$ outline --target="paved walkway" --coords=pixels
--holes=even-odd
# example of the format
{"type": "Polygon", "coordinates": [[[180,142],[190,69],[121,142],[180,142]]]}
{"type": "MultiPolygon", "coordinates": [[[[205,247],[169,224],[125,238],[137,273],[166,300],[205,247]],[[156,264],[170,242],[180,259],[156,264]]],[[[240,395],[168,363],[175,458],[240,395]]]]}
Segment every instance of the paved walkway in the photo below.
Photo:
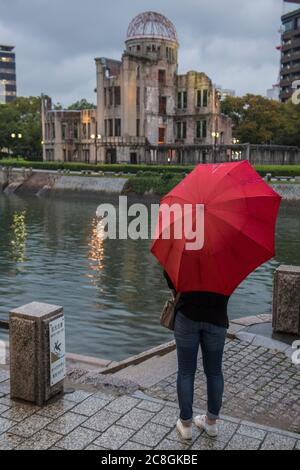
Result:
{"type": "MultiPolygon", "coordinates": [[[[241,419],[249,420],[259,424],[267,425],[300,434],[300,367],[293,364],[290,356],[285,353],[239,340],[228,340],[225,347],[224,360],[225,390],[223,408],[223,413],[241,419]]],[[[150,396],[176,403],[177,399],[176,388],[177,371],[176,350],[160,358],[153,358],[140,365],[126,369],[116,374],[120,378],[133,380],[139,383],[150,396]]],[[[201,408],[206,409],[206,383],[202,365],[201,355],[199,355],[199,368],[196,376],[195,403],[201,408]]]]}
{"type": "MultiPolygon", "coordinates": [[[[159,399],[141,391],[121,395],[78,386],[74,393],[65,396],[43,408],[11,401],[9,395],[9,372],[0,368],[0,449],[23,449],[44,450],[48,449],[65,450],[110,450],[114,449],[129,450],[145,450],[158,449],[162,450],[249,449],[280,449],[285,450],[300,449],[300,435],[224,416],[220,422],[220,436],[216,439],[209,438],[195,428],[192,441],[189,445],[181,441],[177,434],[175,427],[178,412],[176,403],[159,399]]],[[[204,411],[196,408],[196,413],[204,411]]]]}

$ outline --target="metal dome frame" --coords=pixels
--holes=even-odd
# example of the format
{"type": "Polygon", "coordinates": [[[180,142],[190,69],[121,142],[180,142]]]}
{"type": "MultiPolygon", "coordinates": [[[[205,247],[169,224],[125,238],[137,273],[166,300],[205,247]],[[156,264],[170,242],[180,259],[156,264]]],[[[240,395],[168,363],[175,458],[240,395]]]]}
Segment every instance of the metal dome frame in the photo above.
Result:
{"type": "Polygon", "coordinates": [[[129,25],[127,33],[127,40],[145,38],[150,38],[163,39],[177,43],[178,43],[178,38],[176,29],[172,22],[168,18],[161,14],[152,11],[148,11],[138,15],[133,19],[129,25]]]}

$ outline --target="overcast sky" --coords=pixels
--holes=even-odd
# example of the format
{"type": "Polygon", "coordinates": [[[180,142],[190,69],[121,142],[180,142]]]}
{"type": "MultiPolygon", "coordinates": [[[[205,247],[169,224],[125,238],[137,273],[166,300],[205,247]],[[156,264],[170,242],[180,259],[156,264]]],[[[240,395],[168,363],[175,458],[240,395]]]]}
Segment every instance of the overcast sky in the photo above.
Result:
{"type": "MultiPolygon", "coordinates": [[[[279,69],[279,52],[274,49],[280,43],[279,28],[283,5],[281,0],[100,0],[0,0],[0,43],[16,45],[18,95],[38,95],[42,92],[50,95],[55,102],[60,102],[65,106],[83,97],[95,102],[95,67],[94,58],[101,56],[119,59],[124,49],[124,42],[128,25],[136,14],[150,10],[157,11],[167,16],[176,26],[180,43],[179,64],[180,74],[190,70],[205,71],[214,82],[226,88],[234,88],[239,96],[248,92],[264,94],[276,82],[279,69]]],[[[297,5],[286,4],[286,10],[295,9],[297,5]]]]}

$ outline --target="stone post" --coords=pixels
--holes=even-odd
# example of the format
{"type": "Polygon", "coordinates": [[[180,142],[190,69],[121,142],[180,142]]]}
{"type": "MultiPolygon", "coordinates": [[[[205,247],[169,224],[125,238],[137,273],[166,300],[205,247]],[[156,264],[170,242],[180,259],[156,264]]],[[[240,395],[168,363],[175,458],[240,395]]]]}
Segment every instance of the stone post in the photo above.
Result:
{"type": "Polygon", "coordinates": [[[251,164],[251,144],[249,143],[246,144],[245,159],[248,160],[251,164]]]}
{"type": "Polygon", "coordinates": [[[41,406],[54,396],[63,392],[63,383],[65,375],[65,335],[63,307],[34,302],[11,311],[10,314],[10,358],[11,380],[11,398],[27,401],[41,406]]]}
{"type": "Polygon", "coordinates": [[[273,305],[273,328],[275,332],[290,333],[288,334],[300,335],[300,266],[290,266],[282,265],[275,271],[274,278],[273,305]]]}

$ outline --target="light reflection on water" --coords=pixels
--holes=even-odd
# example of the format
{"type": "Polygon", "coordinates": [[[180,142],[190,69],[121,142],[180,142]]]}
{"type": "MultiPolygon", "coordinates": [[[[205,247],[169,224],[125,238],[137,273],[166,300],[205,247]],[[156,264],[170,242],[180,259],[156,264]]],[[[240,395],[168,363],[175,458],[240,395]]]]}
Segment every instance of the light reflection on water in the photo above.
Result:
{"type": "MultiPolygon", "coordinates": [[[[32,301],[39,301],[63,305],[65,310],[67,329],[67,349],[72,352],[117,360],[137,353],[171,339],[171,335],[159,326],[159,314],[168,293],[159,265],[149,252],[150,241],[104,241],[96,232],[97,221],[95,217],[97,206],[102,202],[101,197],[66,196],[41,199],[34,197],[5,196],[0,194],[0,316],[5,317],[10,309],[32,301]],[[20,262],[13,257],[11,241],[14,214],[25,211],[26,235],[22,249],[23,258],[20,262]]],[[[277,257],[256,270],[237,290],[230,301],[229,309],[231,318],[261,313],[271,309],[272,283],[273,271],[281,263],[300,264],[300,205],[288,206],[284,204],[281,209],[277,232],[277,257]]],[[[0,339],[6,338],[6,334],[0,331],[0,339]]]]}

